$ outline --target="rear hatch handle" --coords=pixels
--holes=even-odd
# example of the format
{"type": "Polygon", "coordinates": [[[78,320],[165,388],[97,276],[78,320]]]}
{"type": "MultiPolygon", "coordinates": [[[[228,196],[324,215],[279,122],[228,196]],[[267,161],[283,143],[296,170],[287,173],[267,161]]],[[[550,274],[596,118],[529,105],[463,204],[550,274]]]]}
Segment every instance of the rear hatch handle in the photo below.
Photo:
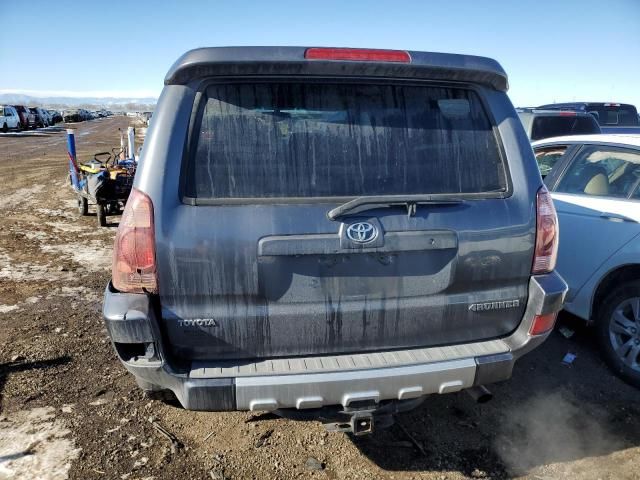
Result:
{"type": "Polygon", "coordinates": [[[404,205],[407,209],[407,215],[410,217],[416,215],[417,204],[446,205],[458,205],[464,202],[458,199],[448,199],[436,198],[430,195],[411,195],[407,196],[399,195],[390,195],[388,196],[372,196],[358,197],[339,206],[329,211],[327,215],[330,220],[335,220],[342,216],[356,214],[368,210],[381,207],[400,206],[404,205]]]}

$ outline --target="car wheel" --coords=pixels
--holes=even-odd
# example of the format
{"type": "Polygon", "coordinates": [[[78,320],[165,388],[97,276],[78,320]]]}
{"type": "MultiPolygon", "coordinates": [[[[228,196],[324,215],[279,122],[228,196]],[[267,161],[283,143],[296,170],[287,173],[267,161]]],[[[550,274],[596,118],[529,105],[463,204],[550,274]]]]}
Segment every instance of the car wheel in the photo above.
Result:
{"type": "Polygon", "coordinates": [[[78,195],[77,200],[78,210],[81,216],[86,216],[88,213],[88,199],[81,195],[78,195]]]}
{"type": "Polygon", "coordinates": [[[5,133],[7,133],[8,129],[8,127],[7,123],[4,123],[2,128],[2,132],[5,133]]]}
{"type": "Polygon", "coordinates": [[[97,214],[98,222],[101,227],[103,227],[107,225],[106,216],[106,212],[105,205],[103,204],[98,204],[97,207],[97,214]]]}
{"type": "Polygon", "coordinates": [[[605,360],[614,373],[630,384],[640,388],[640,280],[623,284],[617,287],[607,296],[602,305],[596,319],[597,323],[598,341],[605,360]]]}

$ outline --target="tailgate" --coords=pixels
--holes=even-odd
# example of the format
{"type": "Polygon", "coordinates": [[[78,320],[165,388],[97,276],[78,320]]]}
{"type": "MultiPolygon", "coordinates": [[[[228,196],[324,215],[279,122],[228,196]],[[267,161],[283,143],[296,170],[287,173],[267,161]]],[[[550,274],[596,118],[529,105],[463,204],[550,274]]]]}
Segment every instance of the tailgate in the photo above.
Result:
{"type": "Polygon", "coordinates": [[[477,93],[471,88],[358,81],[324,82],[293,80],[214,82],[204,90],[183,170],[185,184],[182,204],[163,214],[158,251],[159,289],[166,340],[174,355],[187,360],[240,359],[343,353],[456,344],[505,336],[517,327],[523,315],[532,259],[535,228],[532,199],[510,191],[507,169],[494,128],[477,93]],[[329,220],[328,211],[356,197],[376,195],[421,195],[459,199],[461,203],[417,205],[414,210],[403,205],[376,205],[329,220]]]}

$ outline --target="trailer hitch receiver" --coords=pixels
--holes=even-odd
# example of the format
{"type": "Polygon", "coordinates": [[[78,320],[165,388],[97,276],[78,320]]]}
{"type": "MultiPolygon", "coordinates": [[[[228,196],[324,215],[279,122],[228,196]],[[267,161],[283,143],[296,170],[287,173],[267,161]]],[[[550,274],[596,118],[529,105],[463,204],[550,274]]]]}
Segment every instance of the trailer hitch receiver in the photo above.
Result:
{"type": "Polygon", "coordinates": [[[347,432],[352,433],[357,436],[369,434],[373,432],[375,423],[373,414],[369,412],[354,413],[348,422],[336,422],[324,423],[325,429],[332,432],[347,432]]]}
{"type": "Polygon", "coordinates": [[[364,415],[354,415],[351,420],[352,430],[355,435],[361,435],[368,434],[373,432],[374,424],[374,416],[370,414],[366,414],[364,415]]]}

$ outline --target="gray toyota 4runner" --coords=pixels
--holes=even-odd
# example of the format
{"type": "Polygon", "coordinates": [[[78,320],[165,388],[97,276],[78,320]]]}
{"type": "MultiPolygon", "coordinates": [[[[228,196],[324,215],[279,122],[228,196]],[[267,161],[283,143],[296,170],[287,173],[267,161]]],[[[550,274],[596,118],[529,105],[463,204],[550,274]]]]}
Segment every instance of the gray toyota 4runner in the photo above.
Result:
{"type": "Polygon", "coordinates": [[[362,433],[389,422],[391,414],[417,406],[426,396],[469,389],[477,394],[483,385],[508,379],[517,358],[543,342],[552,328],[568,287],[554,270],[558,238],[555,210],[542,181],[527,137],[507,94],[507,76],[497,62],[487,58],[435,53],[380,50],[290,47],[201,48],[186,53],[171,67],[146,138],[134,186],[116,235],[112,281],[105,291],[104,318],[118,357],[146,391],[171,390],[185,408],[197,410],[265,410],[293,418],[319,418],[334,429],[362,433]]]}

